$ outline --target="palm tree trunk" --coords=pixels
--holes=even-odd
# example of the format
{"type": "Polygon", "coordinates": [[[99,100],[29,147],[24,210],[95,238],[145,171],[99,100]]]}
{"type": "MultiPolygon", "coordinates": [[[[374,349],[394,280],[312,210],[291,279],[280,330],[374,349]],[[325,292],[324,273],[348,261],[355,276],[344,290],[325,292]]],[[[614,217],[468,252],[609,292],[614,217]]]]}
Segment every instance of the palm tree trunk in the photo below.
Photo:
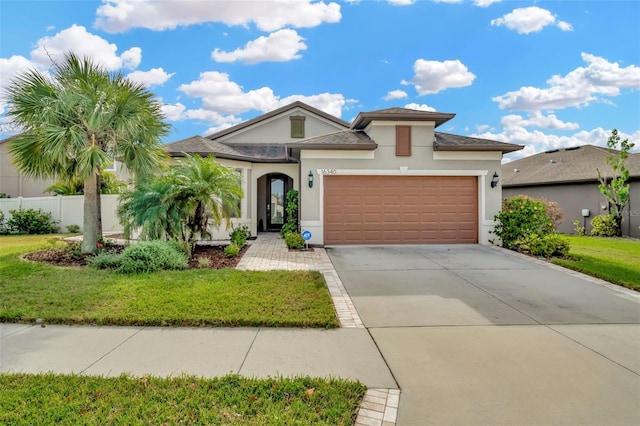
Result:
{"type": "Polygon", "coordinates": [[[82,253],[94,253],[97,249],[98,226],[99,214],[99,193],[97,190],[97,173],[93,173],[84,183],[84,208],[83,231],[82,253]]]}
{"type": "Polygon", "coordinates": [[[97,238],[101,238],[103,235],[102,223],[101,206],[101,178],[99,173],[96,180],[97,200],[97,214],[98,216],[96,230],[97,234],[97,238]]]}

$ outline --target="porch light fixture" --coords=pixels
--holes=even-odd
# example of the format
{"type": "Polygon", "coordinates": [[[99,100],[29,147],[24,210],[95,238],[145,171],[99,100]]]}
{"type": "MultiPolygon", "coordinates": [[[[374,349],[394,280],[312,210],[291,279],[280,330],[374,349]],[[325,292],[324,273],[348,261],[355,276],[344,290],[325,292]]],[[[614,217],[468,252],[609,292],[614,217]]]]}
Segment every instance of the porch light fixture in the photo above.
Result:
{"type": "Polygon", "coordinates": [[[499,176],[497,172],[494,172],[494,174],[491,181],[491,188],[495,188],[498,185],[499,181],[499,176]]]}
{"type": "Polygon", "coordinates": [[[310,169],[308,176],[308,184],[309,188],[312,188],[313,186],[314,181],[314,177],[312,172],[310,169]]]}

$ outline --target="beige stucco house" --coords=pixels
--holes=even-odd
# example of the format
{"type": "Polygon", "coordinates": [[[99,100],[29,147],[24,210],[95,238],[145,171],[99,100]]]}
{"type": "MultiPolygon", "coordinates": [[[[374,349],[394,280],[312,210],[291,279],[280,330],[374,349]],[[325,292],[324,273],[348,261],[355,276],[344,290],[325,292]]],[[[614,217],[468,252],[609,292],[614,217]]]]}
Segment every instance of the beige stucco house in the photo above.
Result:
{"type": "Polygon", "coordinates": [[[241,204],[242,215],[235,222],[248,225],[253,235],[260,231],[278,230],[284,222],[284,197],[289,188],[300,191],[300,226],[312,234],[309,243],[317,245],[427,243],[487,243],[494,225],[493,217],[501,208],[502,191],[500,182],[502,154],[524,148],[522,146],[437,132],[436,128],[454,118],[454,114],[395,108],[360,113],[351,124],[301,102],[296,102],[206,137],[196,136],[165,145],[172,158],[187,154],[214,155],[223,164],[236,169],[241,173],[245,197],[241,204]]]}

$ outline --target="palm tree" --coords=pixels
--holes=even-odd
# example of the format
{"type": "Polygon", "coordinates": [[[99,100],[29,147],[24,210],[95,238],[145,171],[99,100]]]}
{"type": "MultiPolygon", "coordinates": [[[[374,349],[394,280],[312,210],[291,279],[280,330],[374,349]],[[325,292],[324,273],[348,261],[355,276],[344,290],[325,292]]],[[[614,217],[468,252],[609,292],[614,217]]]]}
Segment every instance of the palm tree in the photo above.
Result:
{"type": "MultiPolygon", "coordinates": [[[[84,183],[83,178],[75,177],[70,179],[68,178],[60,179],[50,186],[43,191],[57,195],[64,196],[83,195],[84,189],[84,183]]],[[[107,171],[101,171],[99,176],[100,182],[100,194],[118,194],[124,190],[126,183],[118,179],[118,178],[114,173],[107,171]]]]}
{"type": "Polygon", "coordinates": [[[140,238],[173,240],[183,243],[192,250],[198,237],[209,238],[211,226],[219,228],[224,221],[228,228],[231,216],[239,214],[238,204],[243,195],[238,172],[217,163],[213,157],[205,157],[186,155],[177,164],[170,167],[161,177],[141,183],[133,190],[122,194],[118,213],[128,235],[135,229],[140,229],[140,238]]]}
{"type": "Polygon", "coordinates": [[[117,159],[126,165],[138,179],[156,171],[167,155],[160,145],[159,138],[167,134],[170,127],[162,121],[163,117],[159,105],[145,86],[128,80],[120,73],[110,73],[89,58],[80,58],[68,52],[61,63],[54,63],[51,75],[33,69],[18,75],[7,88],[8,115],[23,132],[10,142],[9,150],[19,171],[30,177],[70,179],[77,176],[83,180],[84,191],[83,253],[96,252],[97,238],[102,235],[100,216],[100,170],[117,159]]]}

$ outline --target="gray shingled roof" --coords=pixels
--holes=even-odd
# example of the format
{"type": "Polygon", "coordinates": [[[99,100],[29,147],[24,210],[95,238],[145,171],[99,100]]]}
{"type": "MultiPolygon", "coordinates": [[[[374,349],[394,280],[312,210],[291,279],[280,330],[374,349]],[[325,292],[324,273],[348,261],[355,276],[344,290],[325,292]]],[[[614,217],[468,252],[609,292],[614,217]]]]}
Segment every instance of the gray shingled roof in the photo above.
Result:
{"type": "Polygon", "coordinates": [[[218,158],[232,159],[244,161],[259,162],[284,162],[288,161],[286,154],[286,147],[282,144],[266,144],[261,143],[247,144],[224,144],[198,136],[194,136],[186,139],[165,145],[165,148],[171,157],[179,157],[184,155],[184,153],[196,154],[205,156],[214,155],[218,158]]]}
{"type": "MultiPolygon", "coordinates": [[[[606,159],[609,154],[608,149],[592,145],[584,145],[577,147],[555,150],[534,155],[510,162],[503,165],[503,187],[526,186],[530,185],[592,181],[598,181],[597,168],[605,175],[611,176],[611,169],[606,163],[606,159]]],[[[640,177],[640,153],[631,153],[625,163],[632,177],[640,177]]]]}
{"type": "Polygon", "coordinates": [[[435,151],[498,151],[505,153],[521,150],[525,146],[491,140],[457,135],[449,134],[447,133],[435,132],[436,139],[433,146],[435,151]]]}
{"type": "Polygon", "coordinates": [[[435,128],[456,116],[452,113],[445,113],[394,107],[385,109],[367,112],[360,112],[351,125],[352,129],[362,130],[368,126],[372,120],[391,121],[435,121],[435,128]]]}
{"type": "Polygon", "coordinates": [[[287,147],[291,148],[314,149],[337,149],[360,150],[373,150],[377,148],[377,144],[364,132],[360,131],[356,131],[348,129],[320,136],[309,138],[303,140],[287,143],[287,147]]]}

